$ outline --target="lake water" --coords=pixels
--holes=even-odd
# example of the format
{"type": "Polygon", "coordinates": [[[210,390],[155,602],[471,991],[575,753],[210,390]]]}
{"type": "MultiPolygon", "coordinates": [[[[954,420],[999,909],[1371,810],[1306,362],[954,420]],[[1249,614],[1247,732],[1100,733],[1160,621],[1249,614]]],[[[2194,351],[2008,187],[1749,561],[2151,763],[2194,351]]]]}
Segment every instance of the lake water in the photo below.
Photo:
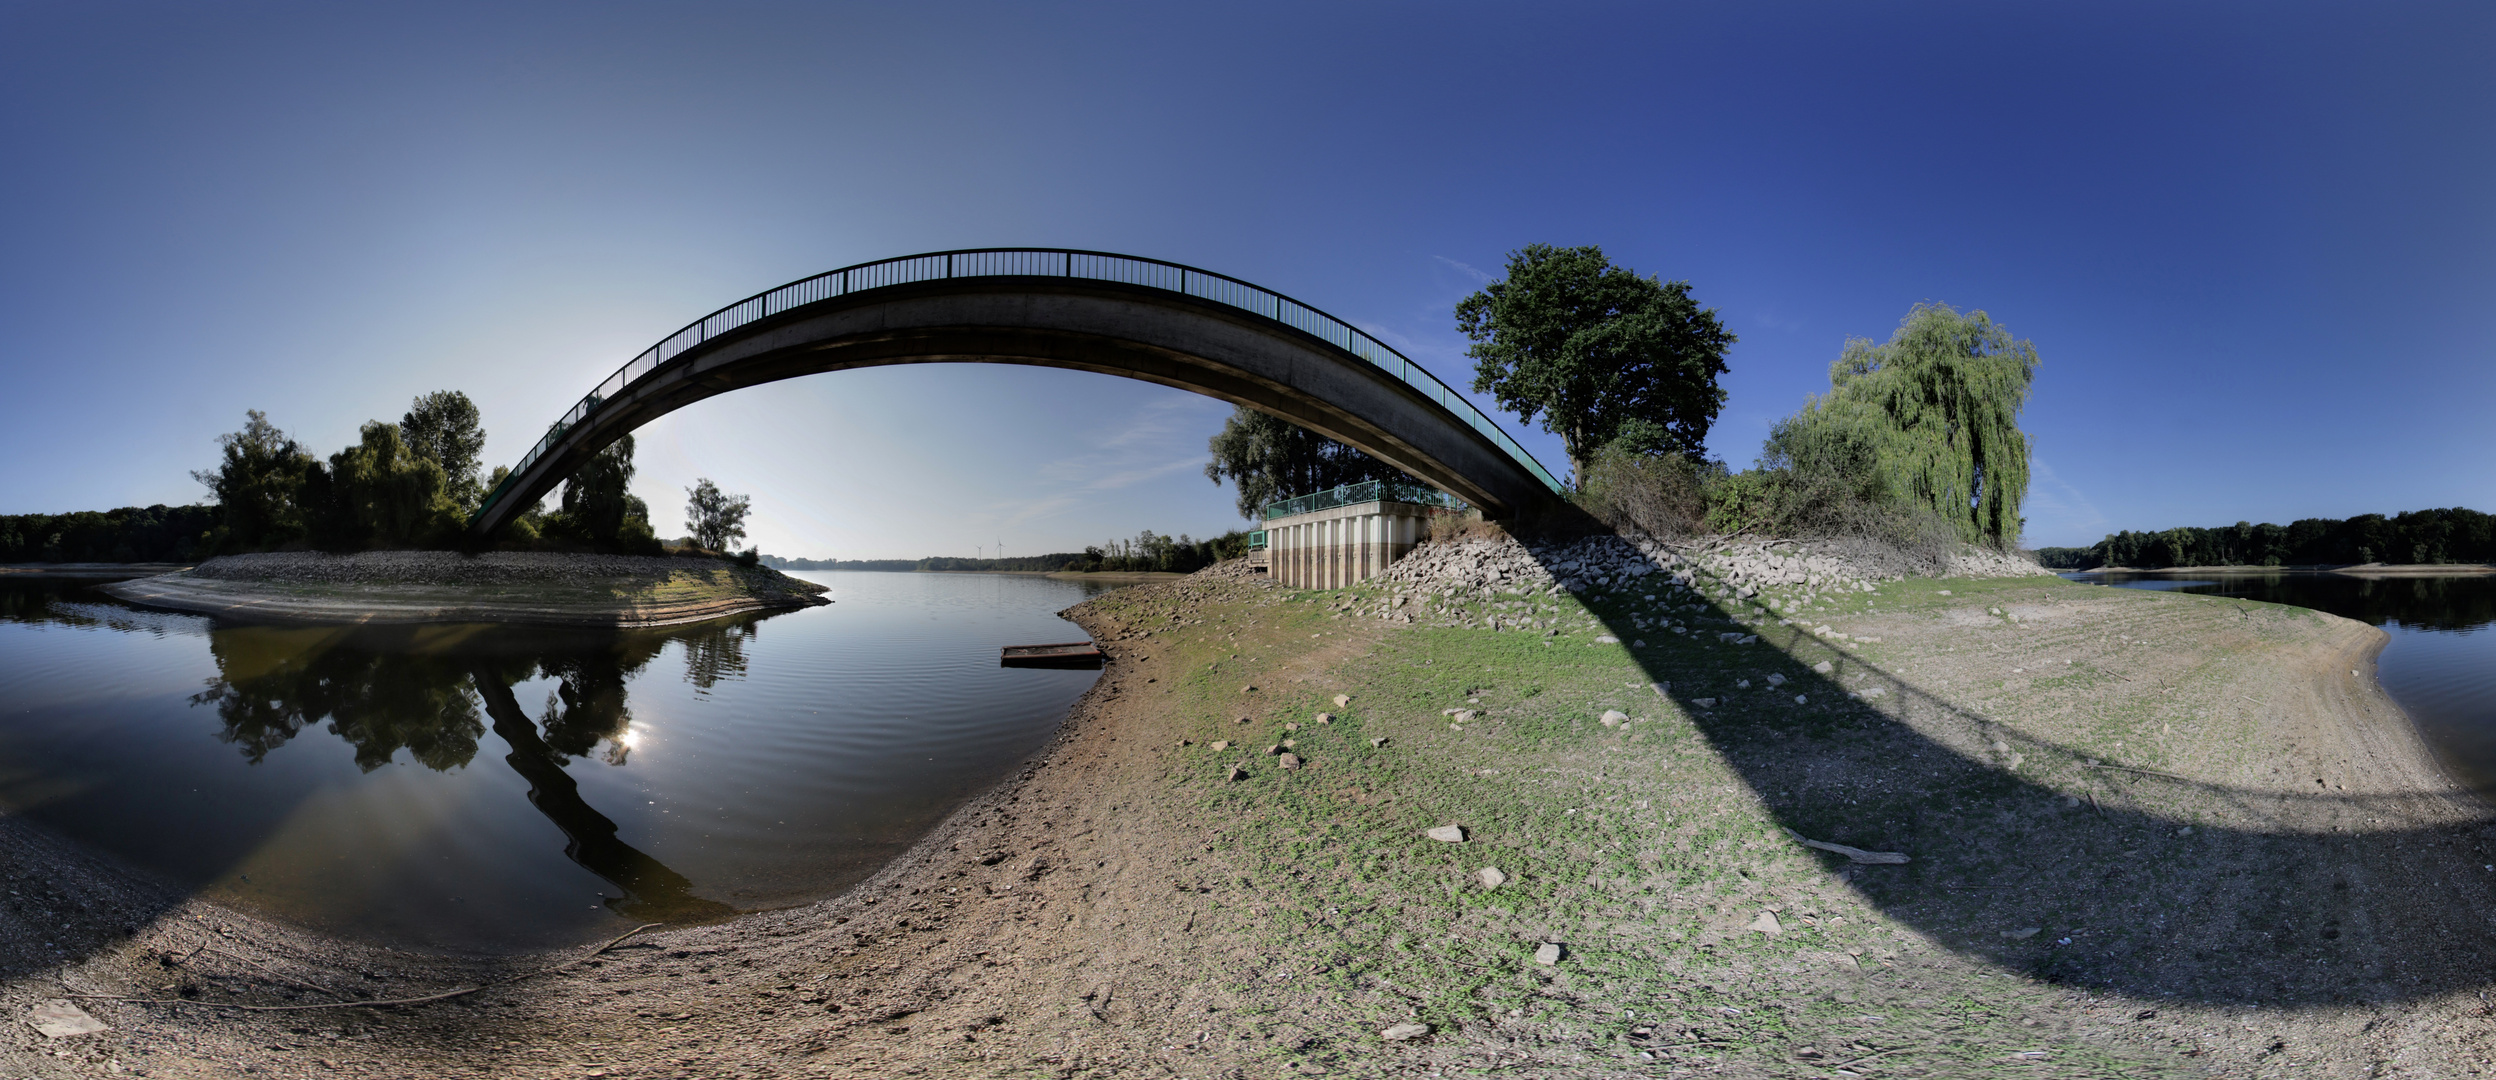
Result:
{"type": "Polygon", "coordinates": [[[832,588],[833,606],[666,630],[589,632],[474,625],[380,628],[238,626],[139,610],[74,584],[0,583],[0,806],[175,884],[289,922],[388,944],[474,952],[565,945],[651,921],[692,920],[811,902],[856,883],[1045,742],[1098,672],[998,668],[1001,646],[1086,638],[1056,613],[1107,586],[1018,575],[799,573],[832,588]]]}
{"type": "Polygon", "coordinates": [[[2496,576],[2356,578],[2344,575],[2253,575],[2193,580],[2114,574],[2065,574],[2072,579],[2128,588],[2156,589],[2241,598],[2306,607],[2369,623],[2386,631],[2390,639],[2377,663],[2379,683],[2413,720],[2451,778],[2475,790],[2481,798],[2496,804],[2496,629],[2496,576]]]}

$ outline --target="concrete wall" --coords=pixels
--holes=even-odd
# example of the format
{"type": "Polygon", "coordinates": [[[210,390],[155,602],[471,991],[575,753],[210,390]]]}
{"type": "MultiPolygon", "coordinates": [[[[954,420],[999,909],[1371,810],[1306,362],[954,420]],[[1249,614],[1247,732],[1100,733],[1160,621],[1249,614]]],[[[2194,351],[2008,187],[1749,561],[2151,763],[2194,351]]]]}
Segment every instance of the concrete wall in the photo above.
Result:
{"type": "Polygon", "coordinates": [[[1342,588],[1376,575],[1427,537],[1434,508],[1399,502],[1367,502],[1269,520],[1265,525],[1269,536],[1269,572],[1276,582],[1296,588],[1319,589],[1342,588]]]}

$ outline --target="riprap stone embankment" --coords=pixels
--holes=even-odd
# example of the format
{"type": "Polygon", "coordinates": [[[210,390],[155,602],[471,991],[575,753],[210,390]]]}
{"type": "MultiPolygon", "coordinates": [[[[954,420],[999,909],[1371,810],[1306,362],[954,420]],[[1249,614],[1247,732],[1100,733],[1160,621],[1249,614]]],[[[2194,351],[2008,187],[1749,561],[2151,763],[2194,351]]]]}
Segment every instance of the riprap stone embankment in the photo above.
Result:
{"type": "Polygon", "coordinates": [[[2051,572],[2022,557],[1970,548],[1940,557],[1916,557],[1876,543],[1849,541],[1722,540],[1691,545],[1605,535],[1560,542],[1522,542],[1503,535],[1424,544],[1382,574],[1381,584],[1433,592],[1556,587],[1575,593],[1670,583],[1715,596],[1748,598],[1767,588],[1805,588],[1820,591],[1869,591],[1874,583],[1912,576],[1979,578],[2051,576],[2051,572]]]}

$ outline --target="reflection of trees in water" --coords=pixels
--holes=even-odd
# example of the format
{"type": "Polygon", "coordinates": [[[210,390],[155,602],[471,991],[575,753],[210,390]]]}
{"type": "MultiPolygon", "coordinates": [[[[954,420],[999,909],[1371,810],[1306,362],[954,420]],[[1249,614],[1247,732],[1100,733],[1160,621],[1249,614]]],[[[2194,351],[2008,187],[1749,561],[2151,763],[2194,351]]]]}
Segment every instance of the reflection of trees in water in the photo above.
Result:
{"type": "Polygon", "coordinates": [[[330,731],[353,746],[357,763],[368,772],[390,762],[401,748],[426,767],[440,771],[471,763],[487,725],[511,748],[504,760],[529,783],[528,801],[565,833],[567,857],[626,893],[609,905],[627,917],[673,920],[717,918],[734,910],[692,894],[692,883],[654,858],[617,839],[617,825],[583,800],[564,764],[597,751],[610,765],[626,763],[631,719],[627,686],[674,640],[686,640],[689,678],[700,688],[745,674],[744,644],[755,636],[750,620],[663,633],[528,630],[496,627],[319,628],[228,627],[210,634],[219,673],[191,703],[215,709],[223,726],[219,738],[239,746],[254,764],[324,718],[330,731]],[[512,688],[539,676],[556,681],[542,716],[533,719],[520,707],[512,688]]]}
{"type": "Polygon", "coordinates": [[[2405,577],[2362,578],[2350,576],[2281,575],[2222,579],[2217,585],[2191,588],[2183,591],[2244,598],[2316,609],[2375,625],[2394,624],[2413,629],[2440,631],[2468,630],[2496,623],[2496,577],[2405,577]]]}
{"type": "Polygon", "coordinates": [[[426,642],[423,629],[395,633],[330,629],[238,627],[216,630],[209,643],[220,672],[190,703],[217,710],[221,740],[235,744],[254,764],[324,719],[330,731],[354,747],[356,762],[367,772],[388,764],[402,748],[418,763],[437,771],[468,765],[486,728],[470,672],[488,670],[508,686],[540,676],[557,680],[540,723],[545,743],[565,757],[588,757],[606,742],[605,760],[621,765],[631,718],[626,687],[671,640],[661,635],[550,636],[533,650],[512,649],[530,636],[514,630],[462,636],[450,644],[426,642]]]}
{"type": "Polygon", "coordinates": [[[301,648],[284,639],[302,635],[281,631],[250,635],[213,633],[210,646],[221,671],[190,703],[215,707],[223,727],[219,737],[238,746],[253,764],[315,722],[328,718],[330,731],[351,744],[357,766],[368,772],[386,765],[401,748],[430,769],[445,770],[470,763],[485,728],[463,667],[449,657],[382,654],[347,648],[301,648]]]}
{"type": "Polygon", "coordinates": [[[195,635],[205,633],[206,621],[200,616],[135,609],[95,596],[91,583],[59,580],[0,580],[0,622],[104,629],[162,637],[175,634],[195,635]]]}
{"type": "Polygon", "coordinates": [[[540,656],[536,664],[543,676],[557,680],[539,722],[546,745],[565,757],[587,757],[602,742],[609,743],[604,759],[622,765],[630,747],[623,741],[632,720],[625,687],[628,680],[639,675],[665,644],[665,637],[648,636],[619,640],[614,647],[540,656]]]}
{"type": "Polygon", "coordinates": [[[722,680],[743,680],[749,668],[744,646],[756,636],[758,622],[745,622],[731,625],[713,627],[683,638],[687,668],[686,680],[700,691],[707,692],[722,680]]]}

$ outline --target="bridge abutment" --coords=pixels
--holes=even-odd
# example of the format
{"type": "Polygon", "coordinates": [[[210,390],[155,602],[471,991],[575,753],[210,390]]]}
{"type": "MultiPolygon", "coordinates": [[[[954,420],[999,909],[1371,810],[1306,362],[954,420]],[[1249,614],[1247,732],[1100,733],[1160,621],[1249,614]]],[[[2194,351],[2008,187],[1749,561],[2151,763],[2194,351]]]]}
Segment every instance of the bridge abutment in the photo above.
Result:
{"type": "Polygon", "coordinates": [[[1295,588],[1332,589],[1347,587],[1377,575],[1428,537],[1431,516],[1449,512],[1445,508],[1379,499],[1296,514],[1268,520],[1268,572],[1276,582],[1295,588]]]}

